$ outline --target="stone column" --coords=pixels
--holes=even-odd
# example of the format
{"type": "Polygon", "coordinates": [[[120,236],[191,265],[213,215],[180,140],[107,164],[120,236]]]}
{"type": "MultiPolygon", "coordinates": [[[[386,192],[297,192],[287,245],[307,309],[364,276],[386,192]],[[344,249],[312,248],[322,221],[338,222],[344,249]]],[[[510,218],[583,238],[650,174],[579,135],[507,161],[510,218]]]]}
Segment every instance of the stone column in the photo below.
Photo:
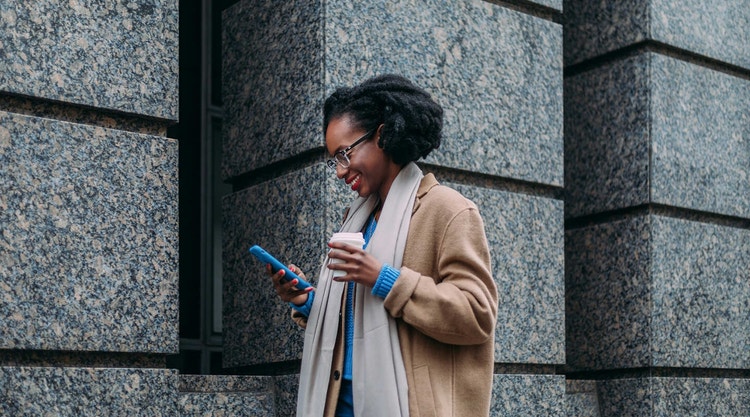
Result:
{"type": "Polygon", "coordinates": [[[0,387],[0,415],[176,415],[177,374],[165,368],[165,355],[178,351],[177,264],[177,143],[165,137],[166,126],[177,119],[177,2],[156,6],[147,2],[82,0],[66,2],[44,0],[36,1],[3,1],[0,5],[0,387]]]}
{"type": "Polygon", "coordinates": [[[566,270],[567,360],[571,378],[596,384],[601,416],[725,416],[750,414],[750,166],[750,51],[747,40],[750,11],[745,2],[720,2],[644,0],[633,2],[590,2],[574,0],[565,2],[565,58],[566,270]]]}
{"type": "Polygon", "coordinates": [[[292,411],[304,333],[289,320],[289,308],[278,300],[259,263],[247,253],[249,246],[259,243],[284,261],[296,261],[314,280],[325,253],[327,239],[339,224],[345,206],[355,197],[323,164],[322,100],[338,86],[355,84],[371,76],[387,72],[401,73],[427,89],[445,107],[445,136],[443,145],[421,165],[425,171],[435,172],[439,180],[460,190],[477,203],[484,217],[492,251],[494,272],[500,292],[493,415],[563,415],[564,377],[556,374],[555,366],[564,363],[563,185],[562,52],[561,0],[512,6],[477,0],[461,1],[244,1],[240,2],[224,13],[224,96],[225,110],[224,176],[236,190],[224,200],[225,366],[236,371],[278,375],[279,392],[287,392],[280,415],[292,411]]]}

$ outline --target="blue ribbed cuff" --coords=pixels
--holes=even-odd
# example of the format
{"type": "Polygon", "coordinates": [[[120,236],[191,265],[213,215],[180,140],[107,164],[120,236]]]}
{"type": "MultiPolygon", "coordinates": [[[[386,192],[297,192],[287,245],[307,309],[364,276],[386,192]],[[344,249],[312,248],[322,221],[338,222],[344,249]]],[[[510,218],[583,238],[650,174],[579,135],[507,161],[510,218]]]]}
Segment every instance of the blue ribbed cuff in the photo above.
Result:
{"type": "Polygon", "coordinates": [[[307,317],[309,317],[311,310],[313,302],[315,291],[311,291],[308,295],[307,301],[302,305],[297,305],[291,302],[288,303],[292,308],[307,317]]]}
{"type": "Polygon", "coordinates": [[[381,269],[381,270],[371,293],[376,296],[384,299],[388,295],[396,281],[400,275],[400,271],[385,263],[381,269]]]}

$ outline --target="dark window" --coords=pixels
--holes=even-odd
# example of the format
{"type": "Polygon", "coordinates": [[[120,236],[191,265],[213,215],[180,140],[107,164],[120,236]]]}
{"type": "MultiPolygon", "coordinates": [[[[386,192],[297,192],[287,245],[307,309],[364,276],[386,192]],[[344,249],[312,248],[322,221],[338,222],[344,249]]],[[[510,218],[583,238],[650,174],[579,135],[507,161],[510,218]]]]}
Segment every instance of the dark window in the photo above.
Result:
{"type": "Polygon", "coordinates": [[[211,374],[222,373],[221,272],[221,197],[231,191],[231,187],[221,181],[221,138],[223,118],[221,88],[221,12],[237,0],[180,0],[179,57],[179,122],[168,130],[168,137],[179,140],[179,224],[179,244],[180,354],[168,357],[168,366],[177,369],[184,374],[211,374]]]}

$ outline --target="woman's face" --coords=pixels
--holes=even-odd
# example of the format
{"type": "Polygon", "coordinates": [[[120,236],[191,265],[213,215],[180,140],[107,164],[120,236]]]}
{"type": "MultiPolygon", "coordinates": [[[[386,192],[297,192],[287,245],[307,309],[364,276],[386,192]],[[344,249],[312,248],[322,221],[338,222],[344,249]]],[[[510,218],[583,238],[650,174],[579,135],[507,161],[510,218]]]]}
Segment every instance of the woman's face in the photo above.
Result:
{"type": "MultiPolygon", "coordinates": [[[[392,161],[377,144],[380,133],[379,128],[371,137],[355,146],[348,155],[351,164],[347,168],[337,165],[336,173],[337,177],[344,180],[359,196],[366,197],[377,192],[383,202],[390,188],[401,167],[392,161]]],[[[328,152],[332,157],[337,152],[343,150],[351,145],[367,132],[352,123],[350,117],[345,115],[333,119],[329,122],[326,132],[326,145],[328,152]]]]}

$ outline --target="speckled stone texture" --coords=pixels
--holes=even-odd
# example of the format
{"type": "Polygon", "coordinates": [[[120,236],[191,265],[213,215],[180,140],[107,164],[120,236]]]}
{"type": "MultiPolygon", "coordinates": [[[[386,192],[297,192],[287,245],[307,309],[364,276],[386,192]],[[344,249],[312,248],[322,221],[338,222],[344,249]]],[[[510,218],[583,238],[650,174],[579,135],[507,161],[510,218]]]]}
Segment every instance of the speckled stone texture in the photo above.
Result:
{"type": "Polygon", "coordinates": [[[746,1],[724,2],[708,2],[697,0],[676,1],[666,0],[646,0],[611,2],[597,2],[581,0],[566,0],[564,5],[565,13],[565,64],[569,65],[646,40],[655,41],[744,68],[750,68],[750,45],[747,41],[747,28],[750,21],[750,9],[746,1]]]}
{"type": "Polygon", "coordinates": [[[210,416],[265,417],[278,417],[289,414],[277,414],[274,406],[273,377],[253,376],[192,375],[180,375],[179,415],[184,417],[193,416],[210,416]]]}
{"type": "Polygon", "coordinates": [[[224,367],[230,367],[296,359],[301,358],[303,332],[289,317],[290,307],[279,300],[261,262],[254,258],[247,250],[257,243],[284,263],[295,263],[306,273],[311,283],[315,284],[319,270],[327,249],[326,243],[340,223],[346,206],[355,195],[351,192],[345,192],[342,188],[343,182],[337,180],[330,170],[321,163],[264,182],[225,197],[224,202],[224,242],[223,249],[224,271],[224,367]]]}
{"type": "Polygon", "coordinates": [[[568,417],[597,417],[601,416],[597,391],[596,381],[578,380],[566,379],[565,410],[564,416],[568,417]]]}
{"type": "Polygon", "coordinates": [[[566,232],[566,361],[569,368],[609,369],[621,367],[640,367],[649,365],[649,335],[648,320],[651,297],[648,265],[650,253],[648,243],[651,237],[647,219],[636,218],[566,232]]]}
{"type": "Polygon", "coordinates": [[[566,79],[566,134],[565,145],[567,209],[566,216],[573,217],[651,203],[734,216],[750,217],[750,149],[746,140],[750,135],[750,115],[747,111],[747,103],[750,98],[750,81],[657,54],[646,53],[611,63],[566,79]]]}
{"type": "Polygon", "coordinates": [[[574,64],[611,51],[649,39],[649,0],[633,0],[625,2],[594,2],[583,0],[564,0],[564,16],[565,20],[564,43],[564,61],[566,66],[574,64]]]}
{"type": "Polygon", "coordinates": [[[490,417],[518,416],[541,417],[564,417],[565,389],[565,377],[561,375],[495,375],[493,385],[490,417]]]}
{"type": "Polygon", "coordinates": [[[251,7],[249,2],[241,2],[226,13],[225,64],[228,118],[226,133],[224,175],[231,177],[292,155],[323,146],[320,112],[322,101],[335,87],[356,84],[371,76],[387,72],[401,73],[429,91],[445,109],[445,135],[441,151],[428,158],[429,163],[558,186],[562,186],[562,29],[560,25],[478,0],[447,3],[440,1],[361,2],[338,0],[321,4],[261,2],[251,7]],[[264,60],[252,59],[262,53],[264,60]]]}
{"type": "Polygon", "coordinates": [[[676,367],[745,369],[750,367],[750,322],[747,315],[750,308],[750,231],[742,229],[652,215],[647,215],[567,231],[566,265],[567,365],[573,369],[610,369],[648,367],[676,367]]]}
{"type": "Polygon", "coordinates": [[[176,120],[178,111],[178,15],[177,0],[168,0],[156,3],[145,0],[130,1],[120,0],[103,2],[96,0],[76,0],[72,1],[40,0],[31,2],[19,1],[3,1],[0,7],[0,91],[85,106],[143,115],[163,119],[176,120]]]}
{"type": "MultiPolygon", "coordinates": [[[[651,192],[653,201],[667,205],[746,218],[750,218],[750,112],[748,106],[750,99],[750,80],[740,78],[659,55],[653,53],[650,57],[651,87],[651,192]]],[[[750,17],[750,2],[745,9],[746,16],[750,17]]]]}
{"type": "Polygon", "coordinates": [[[62,103],[33,99],[35,98],[0,95],[0,111],[14,113],[43,118],[55,119],[72,123],[93,125],[113,129],[124,130],[137,133],[159,136],[167,136],[167,125],[163,120],[153,119],[146,120],[133,115],[117,114],[110,112],[100,112],[95,109],[71,106],[62,103]]]}
{"type": "Polygon", "coordinates": [[[653,365],[664,367],[750,369],[750,230],[719,226],[697,222],[653,216],[651,220],[652,235],[651,264],[653,304],[651,345],[653,365]]]}
{"type": "Polygon", "coordinates": [[[711,417],[744,416],[750,415],[750,379],[716,378],[660,378],[622,379],[598,381],[602,416],[641,417],[668,417],[672,416],[691,417],[711,417]]]}
{"type": "Polygon", "coordinates": [[[565,78],[565,105],[566,109],[565,126],[565,217],[572,217],[647,203],[649,196],[649,142],[648,61],[647,56],[641,55],[573,76],[565,78]]]}
{"type": "Polygon", "coordinates": [[[484,221],[492,258],[493,274],[498,287],[498,322],[495,337],[495,362],[507,363],[561,364],[565,362],[565,343],[563,215],[562,201],[471,186],[446,183],[476,203],[484,221]]]}
{"type": "Polygon", "coordinates": [[[17,417],[48,416],[173,416],[177,415],[177,375],[175,371],[159,369],[52,368],[34,367],[0,367],[0,415],[17,417]]]}
{"type": "Polygon", "coordinates": [[[299,383],[299,374],[294,374],[290,375],[274,376],[275,391],[276,417],[287,416],[294,416],[296,412],[297,394],[299,383]]]}
{"type": "Polygon", "coordinates": [[[563,4],[563,0],[538,0],[534,1],[531,1],[531,3],[535,3],[541,6],[547,7],[548,8],[556,10],[554,11],[562,12],[563,4]]]}
{"type": "Polygon", "coordinates": [[[288,1],[264,0],[258,1],[242,0],[223,13],[223,96],[225,116],[223,176],[232,177],[317,147],[322,147],[323,63],[323,3],[319,1],[288,1]]]}
{"type": "Polygon", "coordinates": [[[177,145],[175,141],[159,137],[0,112],[0,291],[0,349],[174,353],[178,348],[177,268],[177,145]]]}

